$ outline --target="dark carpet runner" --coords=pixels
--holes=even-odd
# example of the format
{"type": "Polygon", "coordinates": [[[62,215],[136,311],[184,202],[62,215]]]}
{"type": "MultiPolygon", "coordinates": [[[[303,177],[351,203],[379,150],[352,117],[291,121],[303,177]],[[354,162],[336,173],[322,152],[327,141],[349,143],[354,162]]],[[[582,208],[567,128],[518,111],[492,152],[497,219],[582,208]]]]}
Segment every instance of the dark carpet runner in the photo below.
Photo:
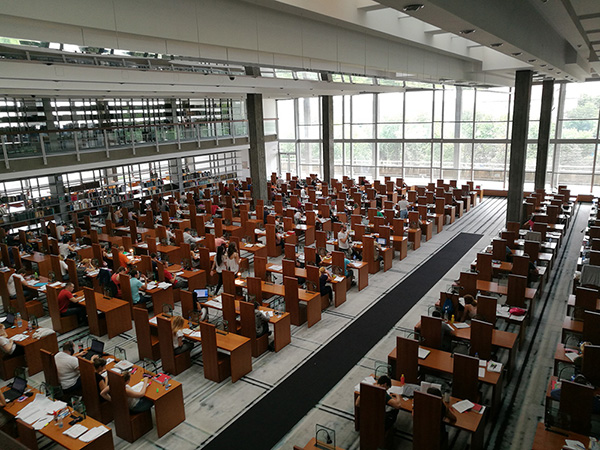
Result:
{"type": "Polygon", "coordinates": [[[317,352],[280,384],[232,423],[204,448],[211,450],[217,450],[241,448],[248,449],[270,449],[293,428],[360,360],[369,350],[379,342],[400,319],[445,275],[482,236],[478,234],[460,233],[392,290],[371,307],[331,341],[317,352]]]}

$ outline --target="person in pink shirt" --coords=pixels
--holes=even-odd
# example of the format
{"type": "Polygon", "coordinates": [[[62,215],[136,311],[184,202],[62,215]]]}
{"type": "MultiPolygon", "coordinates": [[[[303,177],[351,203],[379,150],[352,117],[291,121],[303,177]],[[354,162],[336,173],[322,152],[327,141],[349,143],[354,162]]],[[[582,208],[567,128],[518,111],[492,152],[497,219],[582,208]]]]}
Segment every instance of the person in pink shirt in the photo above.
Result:
{"type": "Polygon", "coordinates": [[[215,238],[215,247],[217,248],[222,245],[226,244],[226,241],[222,235],[221,237],[219,237],[215,238]]]}

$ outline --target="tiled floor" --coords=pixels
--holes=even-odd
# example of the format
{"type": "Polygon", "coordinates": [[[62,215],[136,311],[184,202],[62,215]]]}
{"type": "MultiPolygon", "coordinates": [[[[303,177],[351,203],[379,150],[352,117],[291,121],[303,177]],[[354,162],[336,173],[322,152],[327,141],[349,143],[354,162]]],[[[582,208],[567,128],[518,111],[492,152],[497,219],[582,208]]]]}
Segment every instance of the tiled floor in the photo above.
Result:
{"type": "MultiPolygon", "coordinates": [[[[404,278],[459,232],[479,233],[485,236],[403,317],[399,317],[396,326],[294,427],[275,448],[291,449],[295,443],[304,445],[313,435],[316,423],[336,429],[338,446],[348,449],[359,448],[358,435],[353,426],[353,388],[363,378],[373,372],[374,361],[387,359],[387,355],[395,344],[395,336],[405,329],[410,329],[437,299],[441,290],[445,290],[474,259],[476,255],[504,224],[506,203],[504,199],[488,198],[480,205],[428,242],[424,242],[417,252],[410,251],[405,261],[394,261],[394,266],[390,271],[369,277],[369,287],[360,292],[353,288],[348,294],[348,300],[338,309],[324,311],[322,320],[313,327],[292,327],[292,343],[278,353],[267,353],[253,360],[253,372],[234,384],[229,380],[216,384],[203,378],[200,348],[194,350],[195,362],[191,368],[176,378],[183,383],[186,414],[186,421],[159,440],[154,429],[131,446],[114,435],[116,448],[174,448],[181,450],[203,447],[214,435],[223,431],[240,414],[269,392],[287,376],[404,278]]],[[[531,388],[524,382],[535,378],[545,382],[557,339],[556,332],[542,331],[537,336],[544,344],[530,351],[525,376],[516,397],[515,405],[527,404],[527,408],[520,408],[520,416],[509,410],[510,420],[506,420],[501,436],[510,436],[514,448],[530,447],[537,417],[543,413],[539,383],[531,383],[531,388]]],[[[397,425],[395,448],[410,449],[411,420],[409,415],[400,414],[397,425]]],[[[136,363],[138,359],[133,330],[107,342],[108,352],[116,345],[126,348],[128,359],[136,363]]],[[[554,329],[564,312],[564,304],[555,301],[544,314],[554,329]]],[[[489,448],[494,448],[498,427],[488,426],[489,448]]],[[[568,282],[557,283],[555,297],[568,290],[568,282]]],[[[60,341],[87,335],[86,330],[59,337],[60,341]]],[[[574,270],[569,269],[570,259],[560,271],[568,281],[574,270]]],[[[457,436],[454,448],[465,448],[467,440],[465,436],[457,436]]],[[[510,385],[505,391],[505,406],[514,389],[510,385]]],[[[496,448],[511,448],[503,437],[496,448]]],[[[574,236],[571,243],[573,248],[578,247],[582,239],[574,236]]],[[[519,367],[526,354],[525,350],[518,354],[519,367]]],[[[585,221],[587,214],[583,206],[579,218],[585,221]]],[[[39,382],[43,381],[43,376],[39,374],[31,378],[39,382]]],[[[572,229],[581,230],[581,223],[573,224],[572,229]]],[[[225,432],[236,432],[228,428],[225,432]]]]}

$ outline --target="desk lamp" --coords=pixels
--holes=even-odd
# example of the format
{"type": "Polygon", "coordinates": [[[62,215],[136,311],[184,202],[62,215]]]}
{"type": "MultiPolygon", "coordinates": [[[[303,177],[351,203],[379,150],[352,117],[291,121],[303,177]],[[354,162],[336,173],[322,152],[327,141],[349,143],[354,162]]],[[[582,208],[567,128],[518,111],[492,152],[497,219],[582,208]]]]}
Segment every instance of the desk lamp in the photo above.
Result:
{"type": "Polygon", "coordinates": [[[316,448],[327,450],[334,450],[336,447],[335,440],[335,430],[326,427],[318,424],[316,424],[316,431],[315,435],[316,443],[316,448]]]}

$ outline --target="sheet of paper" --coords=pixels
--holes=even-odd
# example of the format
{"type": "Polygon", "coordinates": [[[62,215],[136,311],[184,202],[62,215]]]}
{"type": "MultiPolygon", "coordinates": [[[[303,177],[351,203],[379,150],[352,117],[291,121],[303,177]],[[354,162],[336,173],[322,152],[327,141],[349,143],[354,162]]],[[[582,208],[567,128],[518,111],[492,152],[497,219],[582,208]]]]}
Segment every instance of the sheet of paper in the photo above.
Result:
{"type": "Polygon", "coordinates": [[[481,367],[485,367],[487,363],[487,361],[482,359],[480,359],[479,362],[479,366],[481,367]]]}
{"type": "Polygon", "coordinates": [[[52,416],[46,415],[46,416],[41,418],[35,422],[32,426],[35,430],[40,430],[48,424],[53,418],[52,416]]]}
{"type": "Polygon", "coordinates": [[[91,429],[81,436],[78,438],[83,442],[90,442],[108,431],[109,431],[109,429],[103,426],[99,426],[91,429]]]}
{"type": "Polygon", "coordinates": [[[152,318],[149,321],[149,323],[156,325],[157,325],[157,318],[156,316],[152,318]]]}
{"type": "Polygon", "coordinates": [[[418,353],[418,354],[419,359],[425,359],[430,353],[430,351],[425,349],[419,348],[418,353]]]}
{"type": "Polygon", "coordinates": [[[474,404],[468,400],[463,400],[452,405],[452,408],[456,410],[457,412],[462,413],[469,410],[470,409],[474,406],[474,404]]]}
{"type": "Polygon", "coordinates": [[[469,324],[462,322],[460,323],[454,323],[455,328],[460,329],[469,328],[469,324]]]}
{"type": "Polygon", "coordinates": [[[485,377],[485,373],[486,373],[485,367],[480,367],[478,372],[478,376],[481,378],[483,378],[485,377]]]}
{"type": "Polygon", "coordinates": [[[392,386],[387,392],[390,394],[402,395],[404,388],[403,386],[392,386]]]}
{"type": "Polygon", "coordinates": [[[82,435],[88,431],[88,428],[80,424],[75,424],[67,430],[62,433],[75,439],[79,438],[82,435]]]}
{"type": "Polygon", "coordinates": [[[144,385],[143,381],[141,381],[135,385],[131,387],[131,389],[137,392],[141,392],[142,388],[143,390],[143,385],[144,385]]]}
{"type": "Polygon", "coordinates": [[[569,449],[580,450],[585,450],[586,448],[584,444],[579,441],[569,439],[565,439],[565,444],[569,449]]]}

